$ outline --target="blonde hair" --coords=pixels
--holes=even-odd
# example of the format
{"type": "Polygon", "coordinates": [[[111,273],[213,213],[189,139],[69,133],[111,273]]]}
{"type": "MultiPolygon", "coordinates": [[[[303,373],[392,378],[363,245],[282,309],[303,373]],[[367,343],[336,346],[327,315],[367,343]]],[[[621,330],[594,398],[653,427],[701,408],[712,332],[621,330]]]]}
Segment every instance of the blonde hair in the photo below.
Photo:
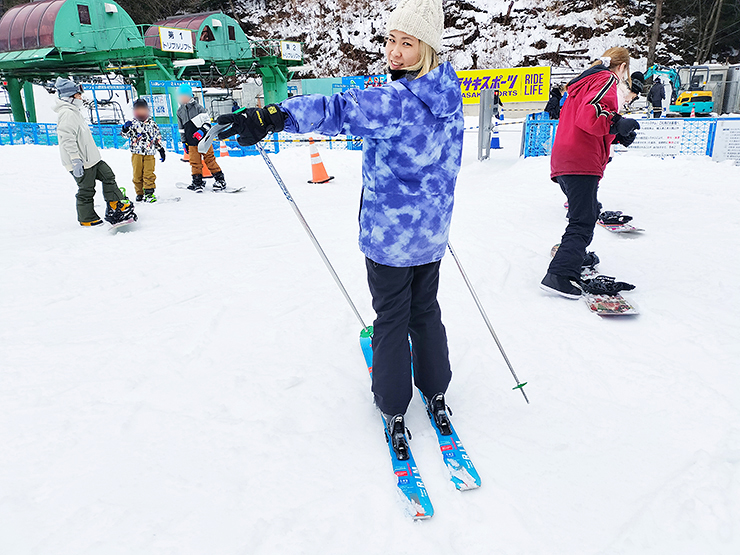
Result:
{"type": "Polygon", "coordinates": [[[626,64],[627,76],[627,81],[631,87],[630,66],[630,55],[628,50],[623,47],[613,47],[606,50],[602,56],[602,59],[594,61],[591,65],[593,67],[604,63],[603,58],[608,58],[610,59],[609,66],[610,70],[615,71],[622,63],[626,64]]]}
{"type": "Polygon", "coordinates": [[[419,40],[420,59],[417,63],[404,69],[410,72],[419,71],[417,78],[418,77],[422,77],[439,66],[439,60],[436,52],[430,45],[423,41],[419,40]]]}

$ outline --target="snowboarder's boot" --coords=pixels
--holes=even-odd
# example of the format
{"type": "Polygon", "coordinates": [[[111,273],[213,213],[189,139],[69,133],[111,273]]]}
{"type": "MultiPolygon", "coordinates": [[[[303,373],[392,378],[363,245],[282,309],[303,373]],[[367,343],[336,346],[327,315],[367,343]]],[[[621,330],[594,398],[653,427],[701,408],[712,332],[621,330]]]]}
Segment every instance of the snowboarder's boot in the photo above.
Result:
{"type": "Polygon", "coordinates": [[[410,451],[407,440],[405,423],[403,414],[392,416],[384,414],[386,422],[386,434],[398,459],[401,460],[408,460],[410,451]]]}
{"type": "Polygon", "coordinates": [[[579,285],[586,292],[595,295],[616,295],[622,291],[629,291],[635,289],[635,285],[624,282],[618,282],[614,277],[599,275],[591,278],[580,280],[579,285]]]}
{"type": "Polygon", "coordinates": [[[146,188],[148,189],[144,189],[144,192],[143,201],[149,203],[153,203],[157,201],[157,199],[155,195],[155,189],[153,188],[146,188]]]}
{"type": "Polygon", "coordinates": [[[193,174],[192,177],[192,183],[187,188],[190,190],[197,192],[203,192],[204,186],[203,178],[201,174],[193,174]]]}
{"type": "Polygon", "coordinates": [[[103,224],[102,220],[98,219],[90,222],[80,222],[80,225],[84,227],[93,227],[98,226],[103,224]]]}
{"type": "Polygon", "coordinates": [[[631,216],[624,214],[620,211],[605,211],[600,213],[599,220],[602,224],[609,225],[621,225],[625,224],[633,219],[631,216]]]}
{"type": "Polygon", "coordinates": [[[144,194],[137,194],[135,199],[137,203],[138,202],[142,202],[144,199],[144,194]]]}
{"type": "Polygon", "coordinates": [[[220,171],[214,174],[214,178],[213,191],[218,192],[226,190],[227,186],[223,172],[220,171]]]}
{"type": "Polygon", "coordinates": [[[105,220],[109,222],[112,225],[131,219],[135,221],[139,218],[134,211],[134,205],[127,198],[119,201],[112,201],[107,203],[106,209],[105,220]]]}
{"type": "Polygon", "coordinates": [[[451,422],[450,421],[448,411],[451,410],[447,407],[443,393],[438,393],[429,400],[427,400],[427,410],[430,417],[432,419],[442,435],[446,436],[452,434],[451,422]]]}
{"type": "Polygon", "coordinates": [[[582,270],[593,270],[600,262],[600,260],[596,253],[591,251],[587,251],[585,256],[584,261],[582,265],[582,270]]]}
{"type": "Polygon", "coordinates": [[[557,294],[569,299],[579,299],[583,291],[573,284],[571,279],[565,276],[547,273],[540,284],[540,288],[546,291],[557,294]]]}

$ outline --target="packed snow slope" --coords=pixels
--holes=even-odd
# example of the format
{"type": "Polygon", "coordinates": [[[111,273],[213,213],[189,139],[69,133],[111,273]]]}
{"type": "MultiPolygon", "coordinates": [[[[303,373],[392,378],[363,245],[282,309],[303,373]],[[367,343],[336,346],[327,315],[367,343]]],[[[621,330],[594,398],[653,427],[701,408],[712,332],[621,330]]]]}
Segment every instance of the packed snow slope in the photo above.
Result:
{"type": "MultiPolygon", "coordinates": [[[[437,513],[432,520],[415,524],[403,514],[358,342],[359,326],[260,157],[224,159],[223,167],[230,184],[249,186],[243,194],[195,194],[173,187],[188,178],[188,167],[173,154],[157,168],[160,197],[182,196],[182,201],[138,206],[139,229],[117,235],[76,225],[73,179],[60,167],[55,147],[0,147],[4,178],[0,193],[0,550],[4,555],[257,554],[610,554],[733,555],[740,552],[740,288],[740,168],[697,158],[655,159],[619,155],[609,167],[599,195],[606,208],[627,211],[646,232],[622,237],[597,228],[594,243],[605,272],[638,285],[629,295],[643,313],[637,317],[603,319],[589,312],[585,303],[547,296],[537,288],[565,225],[562,193],[549,179],[549,159],[518,159],[518,126],[509,126],[490,161],[477,162],[475,133],[467,135],[451,238],[532,401],[524,404],[451,259],[444,259],[440,295],[448,332],[454,377],[447,396],[459,432],[483,479],[481,489],[460,494],[448,481],[433,432],[417,397],[407,413],[413,450],[437,513]]],[[[356,245],[361,153],[323,149],[322,157],[335,182],[309,186],[309,150],[293,147],[272,157],[367,321],[373,319],[362,257],[356,245]]],[[[128,152],[104,150],[121,183],[131,190],[128,152]]]]}

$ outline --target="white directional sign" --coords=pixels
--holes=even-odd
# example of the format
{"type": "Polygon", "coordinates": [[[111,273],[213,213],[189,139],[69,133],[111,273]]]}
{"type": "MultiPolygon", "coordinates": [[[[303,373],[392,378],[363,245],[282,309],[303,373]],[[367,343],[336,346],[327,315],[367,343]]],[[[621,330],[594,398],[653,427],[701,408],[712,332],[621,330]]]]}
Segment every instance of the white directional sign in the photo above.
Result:
{"type": "Polygon", "coordinates": [[[161,50],[171,52],[193,53],[194,49],[193,47],[192,34],[191,30],[165,27],[159,27],[161,50]]]}

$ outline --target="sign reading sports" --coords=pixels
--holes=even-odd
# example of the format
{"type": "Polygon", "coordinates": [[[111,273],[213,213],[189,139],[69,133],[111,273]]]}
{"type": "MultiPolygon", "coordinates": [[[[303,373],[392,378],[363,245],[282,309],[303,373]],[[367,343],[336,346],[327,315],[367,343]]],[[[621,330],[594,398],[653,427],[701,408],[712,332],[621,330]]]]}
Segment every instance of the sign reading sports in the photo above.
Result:
{"type": "Polygon", "coordinates": [[[499,89],[502,103],[521,102],[545,102],[549,99],[550,79],[550,67],[531,67],[479,70],[457,70],[464,104],[478,104],[480,100],[480,91],[486,88],[499,89]]]}

